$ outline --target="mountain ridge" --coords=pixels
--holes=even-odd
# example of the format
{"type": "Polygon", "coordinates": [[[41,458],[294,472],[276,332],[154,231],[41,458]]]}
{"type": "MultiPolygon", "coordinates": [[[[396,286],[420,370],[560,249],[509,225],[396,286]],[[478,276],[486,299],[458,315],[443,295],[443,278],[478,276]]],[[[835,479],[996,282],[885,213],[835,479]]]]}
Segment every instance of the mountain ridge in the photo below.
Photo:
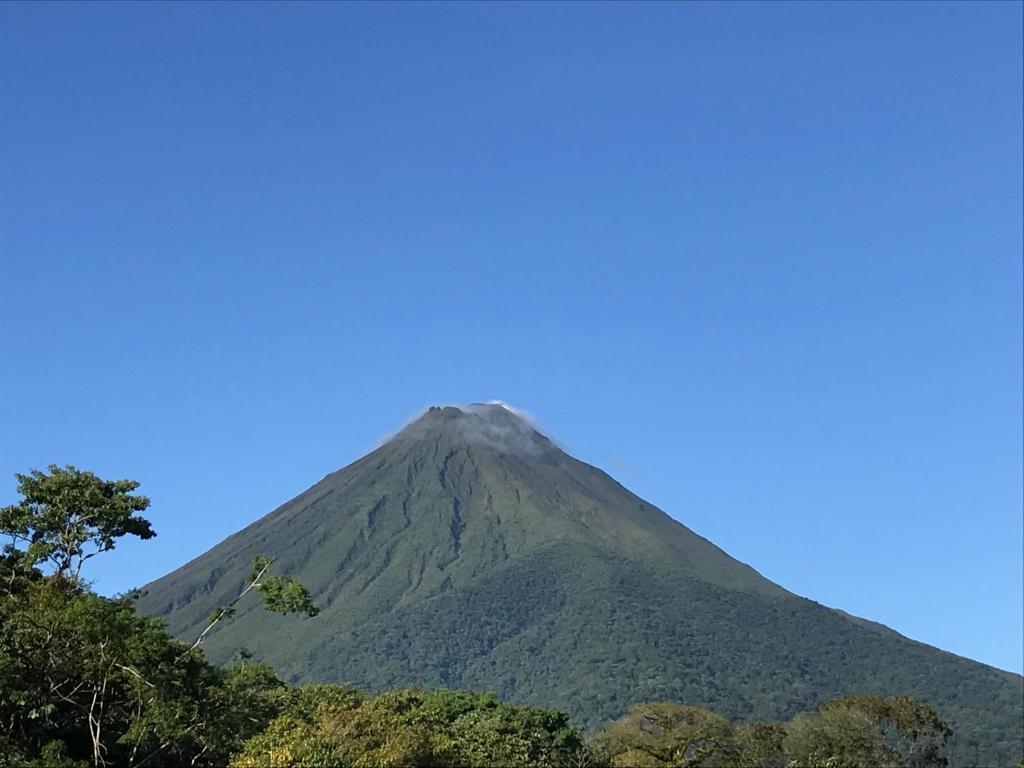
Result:
{"type": "Polygon", "coordinates": [[[981,756],[1012,760],[1013,740],[1022,727],[1011,712],[1023,679],[904,637],[894,630],[793,595],[628,490],[604,471],[571,457],[507,404],[432,407],[373,451],[334,473],[151,586],[139,606],[166,619],[176,635],[195,636],[212,609],[239,593],[253,553],[275,556],[281,570],[303,579],[323,611],[314,623],[298,625],[241,605],[235,619],[209,637],[208,652],[221,661],[242,644],[295,681],[344,681],[375,689],[412,684],[491,689],[511,701],[564,708],[589,727],[596,727],[639,700],[659,698],[706,706],[739,718],[783,718],[841,693],[908,693],[936,706],[946,718],[971,730],[955,747],[962,762],[981,756]]]}

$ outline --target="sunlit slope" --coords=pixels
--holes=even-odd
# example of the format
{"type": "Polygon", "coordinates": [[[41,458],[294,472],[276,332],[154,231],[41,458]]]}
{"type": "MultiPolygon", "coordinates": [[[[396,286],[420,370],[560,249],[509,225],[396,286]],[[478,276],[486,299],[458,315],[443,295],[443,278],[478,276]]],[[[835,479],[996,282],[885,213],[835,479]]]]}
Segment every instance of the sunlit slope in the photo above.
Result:
{"type": "Polygon", "coordinates": [[[570,457],[507,408],[494,405],[432,409],[376,451],[336,473],[184,567],[147,586],[142,609],[165,617],[174,632],[188,639],[198,634],[212,610],[238,594],[255,552],[277,557],[277,568],[302,579],[323,611],[313,620],[280,619],[258,609],[257,603],[240,604],[237,616],[210,636],[207,651],[220,660],[244,646],[294,680],[344,681],[374,689],[412,684],[495,690],[511,701],[561,707],[592,727],[618,715],[634,701],[666,699],[707,706],[741,718],[782,718],[841,693],[906,692],[935,706],[960,729],[956,753],[962,763],[1009,763],[1020,750],[1023,679],[912,641],[788,593],[634,495],[599,470],[570,457]]]}

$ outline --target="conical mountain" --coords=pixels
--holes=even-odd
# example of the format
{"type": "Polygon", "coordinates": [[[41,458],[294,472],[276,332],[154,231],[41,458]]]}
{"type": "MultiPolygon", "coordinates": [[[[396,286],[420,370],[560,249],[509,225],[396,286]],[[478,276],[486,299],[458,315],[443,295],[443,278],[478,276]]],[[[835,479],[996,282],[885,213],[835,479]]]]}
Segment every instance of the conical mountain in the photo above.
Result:
{"type": "Polygon", "coordinates": [[[305,582],[322,611],[314,620],[293,620],[267,614],[254,601],[240,604],[237,616],[211,634],[205,647],[216,660],[243,646],[295,681],[338,681],[376,690],[413,684],[494,691],[509,701],[562,708],[587,727],[598,727],[639,701],[668,700],[703,706],[740,719],[785,718],[844,693],[905,693],[935,706],[958,730],[952,753],[961,765],[1011,764],[1022,750],[1024,678],[907,639],[893,631],[793,595],[636,496],[603,472],[566,454],[506,405],[431,408],[384,445],[319,483],[188,564],[147,586],[142,609],[165,618],[173,632],[190,640],[200,632],[212,610],[238,595],[256,552],[276,557],[276,568],[305,582]]]}

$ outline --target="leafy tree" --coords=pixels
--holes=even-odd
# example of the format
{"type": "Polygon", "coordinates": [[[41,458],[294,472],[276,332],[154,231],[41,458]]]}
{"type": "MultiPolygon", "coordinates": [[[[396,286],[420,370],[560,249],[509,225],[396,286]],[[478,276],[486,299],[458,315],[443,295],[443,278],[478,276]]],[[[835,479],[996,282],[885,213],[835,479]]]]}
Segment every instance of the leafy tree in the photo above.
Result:
{"type": "Polygon", "coordinates": [[[794,718],[787,726],[785,749],[793,768],[817,768],[822,765],[831,768],[900,768],[902,764],[898,756],[885,746],[884,737],[868,714],[852,709],[835,709],[800,715],[794,718]]]}
{"type": "Polygon", "coordinates": [[[860,712],[870,717],[882,734],[887,748],[897,754],[908,768],[945,768],[949,764],[943,753],[944,746],[953,732],[932,708],[909,697],[897,695],[889,698],[877,696],[848,696],[829,701],[822,708],[823,712],[850,710],[860,712]]]}
{"type": "Polygon", "coordinates": [[[70,589],[54,579],[42,579],[17,595],[7,594],[0,605],[0,733],[29,756],[42,757],[55,743],[70,759],[87,760],[90,765],[222,765],[243,740],[261,730],[276,712],[276,703],[286,689],[267,666],[252,664],[229,670],[215,668],[167,634],[161,621],[137,615],[129,599],[111,600],[77,589],[70,589]]]}
{"type": "MultiPolygon", "coordinates": [[[[0,511],[0,531],[12,537],[0,557],[0,768],[70,768],[84,765],[99,766],[223,765],[244,741],[262,731],[288,699],[287,689],[268,666],[250,663],[226,670],[210,666],[199,651],[169,636],[161,620],[136,614],[132,598],[108,599],[93,594],[79,577],[83,562],[94,555],[112,549],[120,536],[132,534],[148,539],[154,535],[150,523],[135,513],[148,507],[148,499],[130,494],[139,484],[129,480],[109,482],[72,468],[50,467],[50,474],[39,472],[17,476],[25,499],[0,511]],[[44,562],[53,566],[49,576],[35,566],[44,562]]],[[[279,612],[317,612],[304,588],[292,579],[269,575],[270,560],[263,558],[248,588],[263,592],[267,606],[279,612]]]]}
{"type": "Polygon", "coordinates": [[[437,691],[423,695],[423,710],[429,721],[436,723],[445,735],[450,759],[455,765],[494,765],[543,766],[575,760],[584,745],[579,734],[564,712],[530,707],[514,707],[504,704],[493,693],[475,694],[463,692],[437,691]]]}
{"type": "Polygon", "coordinates": [[[735,766],[740,759],[741,749],[734,726],[724,717],[700,708],[668,703],[646,703],[633,706],[625,716],[609,726],[600,739],[613,767],[620,768],[655,768],[662,767],[685,768],[735,766]]]}
{"type": "Polygon", "coordinates": [[[876,696],[836,698],[823,705],[817,713],[798,716],[787,725],[787,735],[784,742],[785,750],[798,767],[828,765],[837,768],[945,768],[949,764],[943,753],[943,747],[951,732],[949,728],[930,707],[903,696],[895,696],[888,699],[876,696]]]}
{"type": "Polygon", "coordinates": [[[34,469],[28,474],[16,474],[21,502],[0,509],[0,533],[12,538],[3,553],[12,565],[17,557],[28,568],[47,561],[58,576],[77,579],[83,563],[97,554],[113,549],[118,538],[130,534],[146,540],[156,535],[149,522],[136,514],[148,508],[150,499],[132,493],[140,484],[132,480],[105,481],[90,472],[79,470],[72,466],[50,465],[48,473],[34,469]]]}
{"type": "Polygon", "coordinates": [[[789,761],[784,751],[785,727],[778,723],[754,723],[738,729],[737,735],[742,754],[737,764],[738,768],[787,768],[789,761]]]}
{"type": "Polygon", "coordinates": [[[365,701],[365,697],[359,690],[331,685],[310,685],[294,689],[277,716],[264,731],[250,738],[231,764],[245,768],[261,768],[267,765],[286,767],[295,765],[308,766],[345,766],[349,757],[345,747],[335,736],[334,726],[340,714],[355,710],[365,701]]]}

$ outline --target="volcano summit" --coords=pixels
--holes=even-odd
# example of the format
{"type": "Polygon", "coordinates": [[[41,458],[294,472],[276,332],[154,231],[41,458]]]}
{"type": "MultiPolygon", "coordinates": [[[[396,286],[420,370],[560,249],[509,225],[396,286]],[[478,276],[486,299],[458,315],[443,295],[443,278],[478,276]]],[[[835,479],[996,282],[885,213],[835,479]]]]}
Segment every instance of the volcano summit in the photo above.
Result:
{"type": "Polygon", "coordinates": [[[277,569],[306,583],[322,613],[309,621],[289,621],[242,602],[235,617],[210,635],[206,648],[216,661],[243,646],[295,681],[348,682],[369,690],[418,684],[493,691],[509,701],[565,709],[583,725],[595,728],[640,701],[665,700],[703,706],[739,719],[783,719],[840,694],[908,694],[936,708],[958,733],[950,751],[956,764],[987,765],[1010,763],[1021,751],[1024,678],[910,640],[883,626],[831,609],[786,591],[624,488],[607,474],[566,454],[513,408],[501,403],[431,408],[370,454],[335,473],[181,568],[147,586],[140,608],[166,619],[172,632],[192,640],[213,610],[239,594],[255,553],[275,557],[277,569]]]}

